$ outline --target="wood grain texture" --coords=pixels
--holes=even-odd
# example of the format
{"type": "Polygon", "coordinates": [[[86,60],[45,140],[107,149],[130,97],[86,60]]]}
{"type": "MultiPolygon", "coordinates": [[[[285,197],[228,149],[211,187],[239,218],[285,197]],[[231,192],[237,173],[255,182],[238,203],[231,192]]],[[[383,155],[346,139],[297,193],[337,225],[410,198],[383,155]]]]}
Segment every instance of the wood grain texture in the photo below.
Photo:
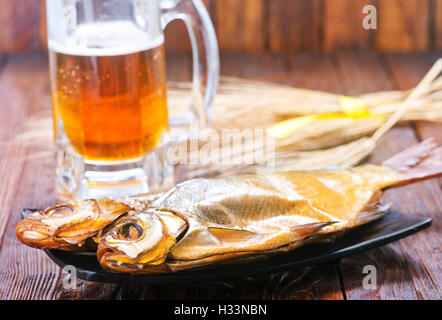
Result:
{"type": "Polygon", "coordinates": [[[226,51],[262,52],[266,50],[268,36],[266,2],[265,0],[215,0],[216,28],[220,47],[226,51]]]}
{"type": "Polygon", "coordinates": [[[43,45],[41,36],[44,32],[41,28],[43,15],[41,5],[41,0],[35,1],[26,1],[4,0],[1,2],[0,19],[2,26],[0,29],[0,52],[8,53],[13,52],[27,52],[40,51],[43,49],[43,45]]]}
{"type": "Polygon", "coordinates": [[[378,31],[376,34],[376,49],[383,51],[424,51],[430,49],[430,0],[378,0],[378,31]]]}
{"type": "MultiPolygon", "coordinates": [[[[435,180],[427,181],[387,190],[383,197],[384,202],[390,204],[392,209],[408,215],[416,215],[433,218],[433,224],[430,228],[416,234],[383,247],[343,259],[340,266],[342,271],[347,299],[440,299],[441,272],[440,267],[440,239],[438,235],[440,228],[439,217],[441,210],[441,193],[440,188],[435,180]],[[363,277],[362,270],[365,265],[374,265],[377,270],[377,290],[366,290],[362,288],[363,277]]],[[[371,161],[380,162],[400,151],[418,142],[414,132],[411,127],[396,127],[382,139],[372,157],[371,161]]]]}
{"type": "Polygon", "coordinates": [[[48,36],[47,31],[48,33],[47,24],[46,4],[46,0],[37,0],[39,3],[39,25],[38,23],[39,29],[39,46],[43,49],[41,50],[47,52],[48,48],[48,36]]]}
{"type": "MultiPolygon", "coordinates": [[[[407,90],[417,85],[422,78],[430,69],[437,59],[441,58],[442,55],[438,53],[431,53],[423,55],[387,55],[386,62],[391,73],[393,80],[398,88],[402,90],[407,90]]],[[[437,144],[442,145],[442,125],[440,122],[418,121],[413,124],[417,135],[420,140],[424,140],[430,138],[434,139],[437,144]]],[[[442,178],[439,181],[442,187],[442,178]]]]}
{"type": "Polygon", "coordinates": [[[342,93],[342,89],[338,74],[336,72],[334,65],[333,56],[325,55],[321,53],[309,54],[304,53],[290,56],[290,66],[293,71],[290,74],[291,81],[296,84],[296,86],[303,88],[313,88],[316,90],[338,93],[342,93]],[[311,73],[317,75],[314,77],[305,76],[311,73]],[[322,73],[325,76],[321,76],[322,73]]]}
{"type": "Polygon", "coordinates": [[[432,33],[433,31],[433,42],[434,40],[433,48],[440,49],[442,49],[442,0],[433,0],[432,12],[433,18],[432,33]]]}
{"type": "MultiPolygon", "coordinates": [[[[0,299],[174,299],[178,300],[195,299],[417,299],[440,299],[441,269],[440,214],[442,210],[440,185],[437,179],[388,190],[383,199],[391,204],[393,209],[407,214],[433,218],[433,224],[431,228],[389,245],[343,259],[340,263],[330,263],[295,269],[286,272],[224,281],[145,286],[130,284],[125,285],[103,284],[80,281],[76,290],[63,290],[61,270],[40,251],[21,245],[15,237],[14,228],[19,219],[19,210],[25,207],[44,207],[54,203],[54,159],[51,155],[35,157],[39,151],[35,146],[14,144],[14,137],[22,131],[27,121],[40,112],[47,112],[50,107],[46,57],[42,55],[34,56],[7,57],[0,73],[0,98],[3,102],[0,114],[0,200],[0,299]],[[378,288],[374,290],[362,290],[362,267],[368,264],[376,266],[378,273],[378,288]]],[[[383,89],[408,89],[417,83],[438,55],[393,55],[381,56],[371,53],[357,53],[347,52],[332,55],[316,54],[254,54],[226,53],[222,55],[222,74],[271,81],[300,87],[353,95],[383,89]]],[[[381,141],[370,161],[376,163],[431,135],[436,135],[437,141],[441,141],[442,134],[437,127],[419,123],[415,126],[403,125],[392,129],[381,141]]],[[[189,54],[171,53],[168,57],[168,75],[170,80],[189,80],[191,71],[191,58],[189,54]]]]}
{"type": "MultiPolygon", "coordinates": [[[[441,259],[439,253],[441,244],[437,237],[440,226],[437,218],[442,210],[441,201],[442,193],[435,179],[392,189],[386,191],[383,198],[384,202],[391,204],[392,210],[407,214],[433,218],[433,226],[429,229],[389,245],[360,254],[342,259],[340,267],[347,299],[439,299],[441,270],[439,266],[441,259]],[[377,270],[377,290],[367,290],[362,288],[362,281],[365,276],[362,272],[365,265],[374,265],[377,270]]],[[[372,54],[366,54],[365,58],[361,59],[344,54],[339,56],[338,70],[343,76],[343,86],[348,94],[359,94],[374,90],[408,89],[397,83],[410,82],[403,71],[399,76],[397,66],[386,66],[383,60],[372,54]]],[[[371,157],[370,162],[378,163],[414,144],[419,141],[413,128],[408,125],[403,125],[394,128],[384,136],[371,157]]],[[[413,78],[421,78],[428,69],[421,64],[423,60],[420,56],[420,62],[414,71],[408,75],[413,78]]],[[[404,55],[404,60],[411,66],[413,59],[404,55]]]]}
{"type": "Polygon", "coordinates": [[[280,52],[287,51],[292,52],[305,50],[312,51],[317,51],[320,47],[320,0],[299,0],[295,1],[285,0],[271,0],[269,3],[269,14],[268,18],[269,28],[269,48],[271,52],[280,52]]]}
{"type": "MultiPolygon", "coordinates": [[[[208,283],[204,282],[200,284],[200,299],[215,299],[247,300],[254,299],[260,300],[267,299],[289,300],[302,299],[318,299],[339,300],[343,299],[336,263],[329,263],[294,269],[286,272],[222,281],[217,281],[208,283]]],[[[291,62],[292,58],[289,54],[252,54],[246,55],[234,53],[227,53],[222,56],[222,74],[231,76],[265,80],[288,85],[298,86],[302,83],[310,84],[310,88],[318,88],[314,80],[323,77],[328,80],[328,88],[334,88],[334,69],[325,70],[321,68],[309,70],[298,64],[291,62]],[[295,73],[300,77],[291,77],[295,73]],[[309,79],[306,83],[303,79],[309,79]]],[[[322,64],[327,58],[323,56],[313,59],[322,64]]]]}
{"type": "Polygon", "coordinates": [[[200,294],[200,299],[211,300],[284,300],[342,300],[343,296],[340,287],[336,265],[331,264],[325,265],[314,265],[302,268],[295,269],[285,272],[244,278],[235,280],[223,281],[216,281],[208,283],[201,283],[200,294]]]}
{"type": "Polygon", "coordinates": [[[364,16],[363,9],[365,5],[375,5],[376,1],[362,0],[323,0],[322,33],[322,48],[326,51],[334,51],[348,48],[363,49],[368,49],[372,48],[372,43],[373,37],[376,32],[375,30],[365,30],[362,24],[364,16]]]}
{"type": "Polygon", "coordinates": [[[41,253],[21,246],[15,236],[14,228],[20,218],[19,214],[21,205],[29,207],[46,206],[55,201],[54,193],[51,176],[53,165],[53,159],[33,162],[26,159],[34,150],[15,143],[14,139],[21,131],[32,110],[41,105],[48,88],[46,56],[31,57],[9,58],[0,76],[0,95],[2,99],[2,129],[0,135],[0,147],[3,148],[0,159],[0,173],[4,182],[0,187],[1,225],[0,229],[1,241],[0,261],[2,268],[0,268],[0,294],[2,298],[16,299],[37,298],[50,298],[54,288],[54,282],[58,278],[59,272],[58,268],[41,253]],[[30,188],[22,188],[22,183],[30,188]],[[34,286],[30,283],[41,283],[34,286]]]}
{"type": "MultiPolygon", "coordinates": [[[[218,32],[220,50],[252,52],[288,52],[313,51],[337,51],[348,48],[387,51],[419,51],[442,48],[442,0],[260,0],[203,0],[210,13],[218,32]],[[362,6],[372,4],[377,7],[378,17],[378,29],[367,31],[362,29],[362,6]]],[[[3,0],[0,15],[3,27],[0,31],[0,53],[46,51],[46,41],[45,0],[22,1],[10,0],[3,0]]],[[[166,29],[166,46],[169,51],[190,51],[190,44],[184,24],[180,21],[174,21],[166,29]]]]}
{"type": "Polygon", "coordinates": [[[343,88],[345,94],[356,96],[362,94],[393,89],[391,82],[390,76],[378,55],[376,54],[365,52],[342,52],[344,53],[335,54],[334,63],[339,80],[343,88]]]}
{"type": "MultiPolygon", "coordinates": [[[[149,286],[102,284],[79,281],[76,290],[65,290],[62,285],[64,277],[58,267],[41,251],[24,246],[17,241],[14,229],[20,218],[19,212],[23,208],[43,208],[55,203],[54,186],[54,172],[55,160],[54,156],[34,157],[39,151],[35,146],[16,144],[13,139],[22,131],[27,120],[40,112],[50,109],[47,56],[39,56],[8,58],[3,70],[0,74],[0,96],[3,102],[0,117],[0,172],[3,182],[0,187],[0,299],[41,299],[45,300],[58,299],[74,300],[79,299],[165,299],[191,299],[197,296],[197,284],[182,284],[167,286],[149,286]]],[[[180,68],[176,65],[176,70],[170,76],[176,80],[187,80],[191,68],[180,68]]]]}

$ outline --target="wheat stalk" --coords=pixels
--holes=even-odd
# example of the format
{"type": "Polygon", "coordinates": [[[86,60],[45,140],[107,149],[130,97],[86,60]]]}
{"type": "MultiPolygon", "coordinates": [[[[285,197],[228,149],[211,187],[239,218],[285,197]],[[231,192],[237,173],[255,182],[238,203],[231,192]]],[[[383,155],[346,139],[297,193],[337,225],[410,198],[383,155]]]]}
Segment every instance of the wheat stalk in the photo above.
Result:
{"type": "MultiPolygon", "coordinates": [[[[439,59],[416,88],[406,91],[386,91],[361,95],[357,97],[363,101],[372,114],[383,114],[386,120],[383,124],[372,118],[354,119],[346,118],[330,119],[312,123],[296,131],[286,138],[276,141],[275,170],[281,171],[307,169],[318,169],[330,166],[348,167],[359,163],[373,151],[379,138],[400,120],[423,120],[442,121],[442,77],[438,77],[442,69],[442,63],[439,59]]],[[[341,112],[340,95],[326,92],[297,88],[271,83],[227,77],[223,77],[218,95],[214,105],[212,127],[216,130],[233,128],[238,129],[268,128],[280,121],[296,116],[341,112]]],[[[41,149],[32,159],[40,155],[46,157],[53,154],[53,142],[52,123],[49,106],[43,112],[27,120],[21,133],[12,140],[7,142],[19,146],[31,146],[41,149]]],[[[196,176],[223,175],[254,172],[267,170],[257,163],[244,165],[213,165],[189,167],[188,178],[196,176]]],[[[189,106],[182,101],[187,101],[191,84],[186,82],[169,82],[169,108],[173,116],[184,113],[189,106]]],[[[232,151],[232,159],[244,158],[267,147],[265,143],[255,145],[244,145],[240,151],[232,151]]],[[[190,160],[196,156],[190,153],[185,158],[190,160]]],[[[202,146],[205,141],[198,141],[202,146]]]]}

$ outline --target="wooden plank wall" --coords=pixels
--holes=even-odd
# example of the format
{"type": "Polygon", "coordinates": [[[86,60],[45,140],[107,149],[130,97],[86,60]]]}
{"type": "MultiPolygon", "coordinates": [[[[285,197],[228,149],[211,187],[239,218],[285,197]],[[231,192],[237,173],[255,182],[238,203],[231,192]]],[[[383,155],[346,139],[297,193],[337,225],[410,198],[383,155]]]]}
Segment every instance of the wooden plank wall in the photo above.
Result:
{"type": "MultiPolygon", "coordinates": [[[[217,30],[221,51],[263,52],[338,51],[344,49],[357,49],[381,51],[419,52],[437,49],[442,49],[442,0],[203,0],[211,15],[217,30]],[[374,5],[377,9],[377,30],[363,30],[362,25],[363,14],[361,9],[367,5],[374,5]]],[[[0,52],[10,53],[45,50],[45,25],[44,0],[2,0],[0,6],[0,20],[2,24],[0,31],[0,52]]],[[[184,26],[181,22],[174,22],[166,29],[167,49],[177,51],[189,50],[189,44],[184,26]]]]}

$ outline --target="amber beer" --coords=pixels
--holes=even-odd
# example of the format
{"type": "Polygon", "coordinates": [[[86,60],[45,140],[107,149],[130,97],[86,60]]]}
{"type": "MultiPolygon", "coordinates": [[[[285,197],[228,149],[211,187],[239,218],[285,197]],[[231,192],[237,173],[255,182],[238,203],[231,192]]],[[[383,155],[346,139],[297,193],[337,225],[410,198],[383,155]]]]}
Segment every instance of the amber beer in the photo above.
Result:
{"type": "Polygon", "coordinates": [[[120,161],[139,158],[155,148],[163,135],[168,129],[168,118],[166,100],[166,83],[164,46],[161,44],[154,47],[132,49],[126,48],[110,50],[96,46],[70,53],[50,46],[52,79],[54,123],[57,139],[65,135],[72,148],[87,160],[98,161],[120,161]]]}

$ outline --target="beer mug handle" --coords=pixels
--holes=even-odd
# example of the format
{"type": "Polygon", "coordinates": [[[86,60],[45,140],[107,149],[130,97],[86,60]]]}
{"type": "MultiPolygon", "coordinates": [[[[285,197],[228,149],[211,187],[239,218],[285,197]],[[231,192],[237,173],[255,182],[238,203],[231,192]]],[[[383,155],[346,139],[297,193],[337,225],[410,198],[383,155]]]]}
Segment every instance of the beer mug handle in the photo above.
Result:
{"type": "Polygon", "coordinates": [[[191,42],[193,59],[193,83],[190,110],[182,117],[169,119],[171,126],[180,126],[192,123],[192,121],[198,120],[199,129],[204,129],[210,125],[211,115],[211,106],[218,88],[220,67],[218,45],[215,31],[209,15],[203,3],[199,0],[161,0],[160,3],[162,14],[161,21],[163,30],[166,28],[167,24],[174,20],[182,20],[185,24],[187,28],[191,42]],[[206,79],[206,84],[204,89],[204,79],[206,79]]]}

